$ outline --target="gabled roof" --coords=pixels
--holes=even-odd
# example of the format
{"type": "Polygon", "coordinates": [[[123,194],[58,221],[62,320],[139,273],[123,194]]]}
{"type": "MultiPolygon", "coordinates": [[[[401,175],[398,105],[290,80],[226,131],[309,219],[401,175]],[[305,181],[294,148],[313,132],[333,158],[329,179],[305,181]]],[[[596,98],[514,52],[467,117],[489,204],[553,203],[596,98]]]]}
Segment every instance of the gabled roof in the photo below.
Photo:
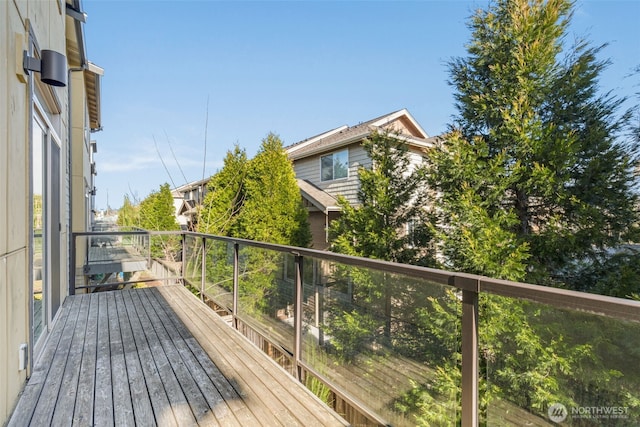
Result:
{"type": "Polygon", "coordinates": [[[210,177],[203,179],[184,184],[173,189],[172,192],[174,195],[174,197],[182,197],[182,193],[184,193],[198,188],[202,186],[206,187],[209,181],[210,181],[210,177]]]}
{"type": "Polygon", "coordinates": [[[393,129],[395,124],[401,124],[404,131],[400,136],[405,139],[408,143],[426,147],[430,145],[428,134],[422,128],[406,109],[402,109],[350,127],[345,125],[326,132],[291,145],[285,148],[286,152],[292,160],[296,160],[324,152],[336,149],[354,142],[360,141],[368,136],[375,130],[388,128],[393,129]]]}
{"type": "Polygon", "coordinates": [[[308,201],[314,206],[324,213],[331,211],[339,211],[341,210],[337,203],[337,199],[332,196],[309,182],[301,179],[297,179],[297,183],[301,193],[302,197],[308,201]]]}
{"type": "Polygon", "coordinates": [[[196,202],[193,200],[184,200],[178,210],[178,215],[181,215],[188,216],[196,214],[197,212],[196,202]]]}

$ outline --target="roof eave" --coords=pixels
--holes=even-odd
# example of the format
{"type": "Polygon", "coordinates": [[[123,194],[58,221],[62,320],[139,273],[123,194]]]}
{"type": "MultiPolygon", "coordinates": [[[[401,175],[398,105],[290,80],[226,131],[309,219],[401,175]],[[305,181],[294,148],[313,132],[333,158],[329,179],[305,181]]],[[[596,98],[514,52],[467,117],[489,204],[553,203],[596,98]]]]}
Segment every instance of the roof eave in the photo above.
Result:
{"type": "Polygon", "coordinates": [[[295,160],[299,160],[304,158],[313,156],[325,152],[332,151],[338,148],[341,148],[363,139],[370,135],[372,131],[371,128],[365,132],[360,133],[346,139],[337,141],[331,144],[306,152],[301,155],[290,154],[289,157],[292,161],[295,160]]]}
{"type": "Polygon", "coordinates": [[[87,100],[88,104],[90,128],[92,132],[97,131],[102,129],[101,118],[101,78],[104,74],[104,69],[90,62],[87,62],[87,66],[84,71],[85,82],[85,86],[87,93],[87,100]]]}

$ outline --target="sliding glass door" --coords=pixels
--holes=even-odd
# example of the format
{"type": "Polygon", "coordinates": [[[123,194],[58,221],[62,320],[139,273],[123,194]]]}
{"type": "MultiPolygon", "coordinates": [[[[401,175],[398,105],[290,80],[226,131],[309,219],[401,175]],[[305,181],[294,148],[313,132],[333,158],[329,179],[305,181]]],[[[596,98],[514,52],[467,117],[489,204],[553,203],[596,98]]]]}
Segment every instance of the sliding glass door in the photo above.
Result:
{"type": "Polygon", "coordinates": [[[40,340],[47,332],[50,324],[60,305],[61,249],[61,217],[60,212],[61,202],[61,156],[60,141],[39,105],[35,101],[32,128],[32,224],[33,234],[32,238],[33,262],[32,327],[35,347],[37,348],[40,340]]]}

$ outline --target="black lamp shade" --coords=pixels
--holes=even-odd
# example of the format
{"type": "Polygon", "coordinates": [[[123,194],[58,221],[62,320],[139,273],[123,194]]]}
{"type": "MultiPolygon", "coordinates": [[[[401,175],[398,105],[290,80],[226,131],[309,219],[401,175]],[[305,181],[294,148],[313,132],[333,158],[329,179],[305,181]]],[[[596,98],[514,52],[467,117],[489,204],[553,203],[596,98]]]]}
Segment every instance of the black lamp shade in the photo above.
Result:
{"type": "Polygon", "coordinates": [[[41,54],[41,82],[54,86],[63,87],[67,85],[67,68],[66,57],[60,53],[55,51],[42,49],[41,54]]]}

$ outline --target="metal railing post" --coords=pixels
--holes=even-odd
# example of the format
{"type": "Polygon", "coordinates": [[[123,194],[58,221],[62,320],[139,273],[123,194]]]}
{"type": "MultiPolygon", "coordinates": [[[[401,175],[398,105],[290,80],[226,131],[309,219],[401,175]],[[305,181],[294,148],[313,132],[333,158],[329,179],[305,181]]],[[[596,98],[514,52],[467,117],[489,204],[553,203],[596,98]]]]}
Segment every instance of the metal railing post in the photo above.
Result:
{"type": "Polygon", "coordinates": [[[233,314],[234,326],[237,330],[238,326],[237,320],[238,310],[239,281],[239,244],[234,242],[233,245],[234,250],[233,279],[233,314]]]}
{"type": "Polygon", "coordinates": [[[302,353],[302,322],[303,286],[303,265],[304,257],[296,253],[295,258],[295,265],[296,269],[295,278],[295,295],[294,334],[294,351],[295,369],[297,380],[302,381],[301,369],[302,353]]]}
{"type": "Polygon", "coordinates": [[[187,244],[187,237],[185,233],[182,233],[182,246],[181,267],[181,273],[180,275],[182,279],[182,285],[185,286],[186,278],[187,260],[186,262],[187,244]]]}
{"type": "Polygon", "coordinates": [[[479,422],[478,413],[478,331],[478,292],[467,290],[462,290],[462,328],[461,332],[462,368],[462,416],[461,420],[463,426],[478,426],[479,422]]]}
{"type": "Polygon", "coordinates": [[[202,248],[201,271],[201,282],[200,291],[201,301],[203,301],[204,303],[205,298],[204,296],[206,276],[206,239],[204,236],[202,239],[202,248]]]}
{"type": "Polygon", "coordinates": [[[152,243],[151,241],[152,237],[151,234],[147,234],[148,242],[148,259],[147,264],[149,269],[150,269],[152,264],[151,265],[152,258],[151,247],[152,243]]]}
{"type": "Polygon", "coordinates": [[[76,240],[77,236],[73,233],[71,233],[71,259],[69,263],[70,268],[69,277],[69,295],[75,295],[76,268],[76,255],[77,250],[76,245],[76,240]]]}
{"type": "Polygon", "coordinates": [[[324,343],[324,334],[323,330],[324,322],[324,305],[323,301],[324,295],[324,284],[319,284],[320,278],[318,272],[318,260],[314,260],[312,265],[313,267],[314,300],[314,315],[315,319],[314,324],[318,331],[318,344],[323,347],[324,343]]]}

